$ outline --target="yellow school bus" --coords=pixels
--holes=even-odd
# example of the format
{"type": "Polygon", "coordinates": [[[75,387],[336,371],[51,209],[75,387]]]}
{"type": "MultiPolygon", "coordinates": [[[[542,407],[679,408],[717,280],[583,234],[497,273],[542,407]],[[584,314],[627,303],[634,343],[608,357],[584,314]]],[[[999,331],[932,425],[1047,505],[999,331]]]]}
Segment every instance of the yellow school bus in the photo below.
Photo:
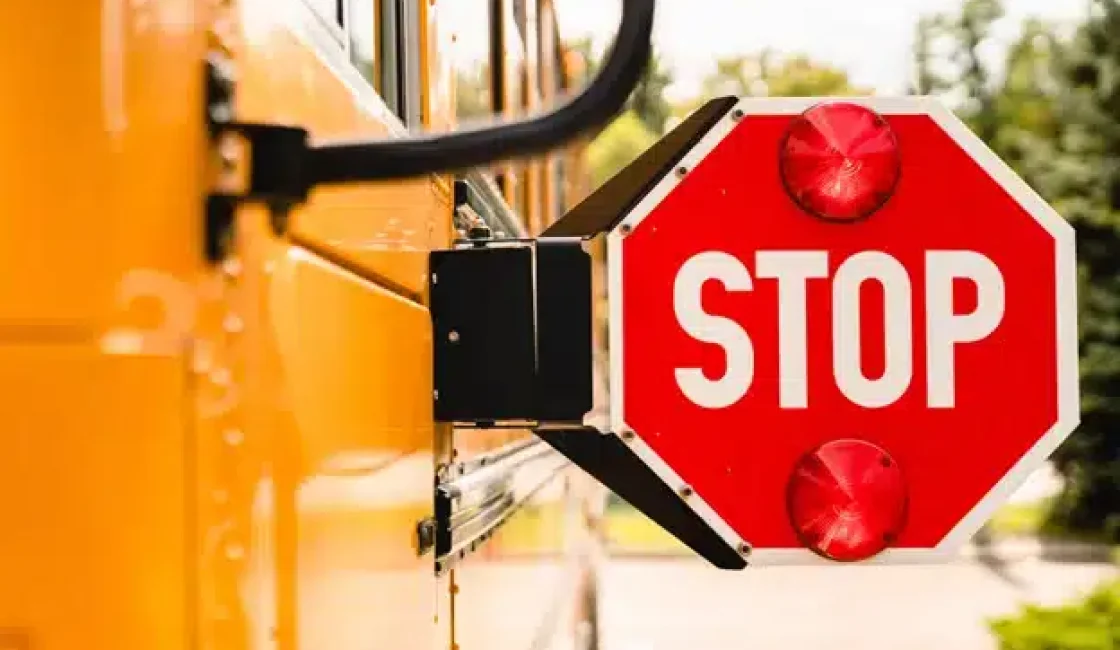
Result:
{"type": "Polygon", "coordinates": [[[577,67],[562,47],[551,0],[485,0],[490,29],[491,111],[521,129],[460,130],[451,58],[458,28],[442,17],[448,0],[77,0],[23,3],[0,24],[0,45],[8,77],[0,144],[0,528],[0,650],[374,649],[395,648],[520,649],[594,647],[594,536],[587,521],[602,493],[526,428],[462,427],[434,419],[429,254],[465,237],[526,238],[542,231],[586,191],[576,136],[602,124],[627,95],[647,54],[649,21],[627,28],[627,13],[651,3],[627,0],[610,79],[578,95],[577,67]],[[575,98],[556,112],[518,118],[562,99],[575,98]],[[440,496],[449,494],[455,510],[440,521],[440,496]]]}

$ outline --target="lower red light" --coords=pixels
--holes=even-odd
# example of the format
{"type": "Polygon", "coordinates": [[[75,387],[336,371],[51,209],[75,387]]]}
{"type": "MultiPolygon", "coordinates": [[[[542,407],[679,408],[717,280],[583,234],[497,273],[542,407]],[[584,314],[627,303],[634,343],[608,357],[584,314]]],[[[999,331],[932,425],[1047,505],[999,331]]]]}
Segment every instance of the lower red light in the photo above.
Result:
{"type": "Polygon", "coordinates": [[[901,173],[901,156],[895,135],[883,117],[868,108],[853,103],[833,102],[816,105],[792,121],[782,143],[779,162],[782,179],[791,198],[804,210],[819,217],[836,221],[852,221],[866,217],[881,207],[893,193],[901,173]]]}
{"type": "Polygon", "coordinates": [[[825,444],[801,458],[795,466],[787,487],[787,504],[790,521],[803,544],[818,554],[835,561],[850,562],[864,560],[875,556],[893,543],[905,522],[908,498],[904,477],[897,463],[882,449],[868,442],[857,440],[837,440],[825,444]]]}

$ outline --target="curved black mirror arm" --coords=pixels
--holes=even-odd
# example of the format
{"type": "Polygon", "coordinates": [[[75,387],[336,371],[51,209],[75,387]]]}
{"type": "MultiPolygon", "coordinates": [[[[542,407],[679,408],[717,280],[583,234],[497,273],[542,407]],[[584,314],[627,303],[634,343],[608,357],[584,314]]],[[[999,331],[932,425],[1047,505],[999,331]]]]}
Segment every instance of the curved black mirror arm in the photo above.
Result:
{"type": "Polygon", "coordinates": [[[563,105],[546,113],[510,122],[441,134],[428,134],[393,140],[320,142],[310,146],[302,165],[305,181],[309,187],[326,184],[411,177],[433,172],[458,171],[495,161],[545,152],[606,123],[618,113],[639,81],[649,59],[655,0],[622,0],[622,13],[619,30],[609,55],[596,77],[580,94],[563,105]]]}

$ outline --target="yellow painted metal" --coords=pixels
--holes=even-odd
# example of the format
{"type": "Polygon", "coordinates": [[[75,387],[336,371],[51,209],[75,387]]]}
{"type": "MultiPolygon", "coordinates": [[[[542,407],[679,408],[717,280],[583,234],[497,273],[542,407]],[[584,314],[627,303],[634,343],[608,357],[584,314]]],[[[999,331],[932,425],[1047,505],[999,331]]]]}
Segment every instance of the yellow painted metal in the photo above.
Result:
{"type": "MultiPolygon", "coordinates": [[[[260,337],[250,345],[259,369],[247,383],[255,412],[279,470],[272,492],[274,550],[260,559],[277,567],[277,611],[245,615],[247,621],[271,614],[278,627],[281,648],[444,648],[450,635],[446,600],[440,600],[431,556],[417,556],[416,525],[431,514],[436,432],[432,419],[431,324],[425,301],[428,251],[449,244],[450,190],[442,180],[429,177],[407,181],[320,189],[292,215],[292,245],[274,242],[266,215],[257,209],[242,210],[239,242],[246,283],[256,270],[260,285],[249,291],[260,337]]],[[[237,113],[244,120],[300,123],[316,138],[400,135],[400,125],[338,49],[315,39],[323,36],[306,6],[287,0],[289,12],[278,12],[270,0],[244,0],[246,49],[240,60],[237,113]]],[[[264,480],[273,467],[261,467],[257,474],[264,480]]]]}
{"type": "MultiPolygon", "coordinates": [[[[426,298],[428,252],[450,244],[450,180],[443,176],[318,191],[292,215],[290,240],[279,239],[262,208],[242,208],[228,259],[212,266],[203,258],[203,204],[215,155],[203,122],[203,65],[208,48],[232,56],[237,74],[236,113],[239,120],[302,124],[318,137],[400,135],[402,127],[342,54],[321,42],[322,27],[303,0],[105,0],[27,3],[16,20],[0,21],[0,51],[18,100],[0,103],[0,250],[0,519],[0,650],[183,650],[443,648],[454,642],[450,577],[434,577],[431,556],[416,556],[415,525],[431,514],[433,465],[529,437],[528,431],[456,434],[432,421],[431,328],[426,298]]],[[[441,0],[425,0],[422,18],[426,117],[433,129],[449,126],[454,102],[448,65],[451,38],[438,17],[441,0]]],[[[506,597],[467,579],[471,605],[460,609],[457,623],[475,631],[506,597]]],[[[553,515],[517,517],[532,539],[551,540],[568,525],[553,515]]],[[[515,545],[510,531],[494,540],[494,558],[515,545]]]]}
{"type": "Polygon", "coordinates": [[[0,309],[0,521],[0,645],[7,649],[185,650],[196,644],[191,615],[196,571],[189,506],[192,469],[187,335],[193,325],[193,288],[201,268],[200,198],[203,194],[203,126],[200,117],[205,9],[194,0],[163,0],[146,3],[105,2],[29,3],[0,23],[0,50],[10,91],[0,107],[0,309]]]}
{"type": "MultiPolygon", "coordinates": [[[[361,137],[386,137],[403,134],[403,126],[348,60],[340,44],[329,42],[330,35],[309,7],[299,0],[243,0],[246,48],[240,59],[237,112],[241,120],[252,121],[275,121],[300,124],[310,129],[314,138],[361,137]],[[285,10],[277,11],[278,2],[285,10]]],[[[418,179],[315,189],[312,202],[297,209],[292,217],[293,237],[308,247],[417,300],[423,295],[427,282],[427,251],[447,245],[450,201],[446,183],[434,183],[427,177],[418,179]]]]}

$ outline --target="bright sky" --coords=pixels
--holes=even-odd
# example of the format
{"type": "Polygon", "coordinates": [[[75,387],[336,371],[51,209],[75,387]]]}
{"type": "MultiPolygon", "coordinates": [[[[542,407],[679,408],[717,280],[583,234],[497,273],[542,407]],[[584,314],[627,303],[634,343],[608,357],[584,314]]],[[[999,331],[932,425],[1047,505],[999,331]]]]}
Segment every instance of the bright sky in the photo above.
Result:
{"type": "MultiPolygon", "coordinates": [[[[670,92],[676,99],[696,93],[700,80],[712,69],[715,58],[738,53],[753,53],[769,47],[779,52],[802,53],[847,70],[855,83],[874,87],[879,93],[903,93],[912,75],[912,45],[916,20],[923,14],[957,9],[961,0],[658,0],[655,42],[678,81],[670,92]]],[[[555,0],[563,37],[567,39],[590,33],[601,48],[610,41],[618,22],[619,0],[555,0]]],[[[1010,42],[1024,17],[1035,16],[1061,21],[1075,20],[1085,14],[1089,0],[1004,0],[1008,16],[998,25],[996,36],[1000,43],[1010,42]]],[[[451,11],[463,57],[469,60],[482,57],[488,41],[484,0],[445,0],[443,8],[451,11]]],[[[988,55],[998,62],[1000,47],[996,45],[988,55]]]]}

